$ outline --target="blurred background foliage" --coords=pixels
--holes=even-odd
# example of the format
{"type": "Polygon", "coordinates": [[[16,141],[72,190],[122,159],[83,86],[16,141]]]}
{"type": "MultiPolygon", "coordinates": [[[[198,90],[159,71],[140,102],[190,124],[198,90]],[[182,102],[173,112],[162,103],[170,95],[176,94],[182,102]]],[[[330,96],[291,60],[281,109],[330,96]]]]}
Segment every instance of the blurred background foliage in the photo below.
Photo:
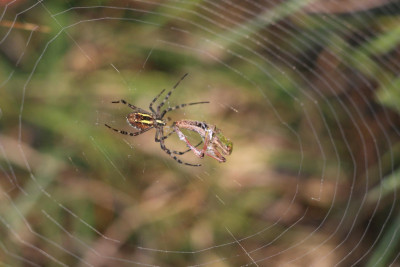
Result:
{"type": "MultiPolygon", "coordinates": [[[[19,1],[1,1],[0,59],[0,179],[0,261],[7,266],[51,266],[60,264],[105,266],[132,265],[136,263],[166,266],[238,266],[258,261],[259,266],[290,264],[294,266],[368,266],[398,266],[399,234],[398,199],[400,151],[399,132],[400,2],[386,0],[364,1],[158,1],[38,1],[19,1]],[[122,98],[144,109],[163,88],[170,89],[184,73],[190,73],[170,98],[168,105],[209,100],[211,104],[194,106],[171,113],[172,121],[184,118],[205,121],[218,126],[234,143],[233,153],[223,165],[209,158],[200,160],[190,153],[180,157],[183,161],[203,164],[197,168],[180,165],[163,152],[154,140],[154,130],[137,137],[125,137],[106,129],[104,122],[120,129],[130,130],[125,121],[129,108],[109,102],[122,98]]],[[[184,150],[186,146],[175,137],[166,142],[171,149],[184,150]]]]}

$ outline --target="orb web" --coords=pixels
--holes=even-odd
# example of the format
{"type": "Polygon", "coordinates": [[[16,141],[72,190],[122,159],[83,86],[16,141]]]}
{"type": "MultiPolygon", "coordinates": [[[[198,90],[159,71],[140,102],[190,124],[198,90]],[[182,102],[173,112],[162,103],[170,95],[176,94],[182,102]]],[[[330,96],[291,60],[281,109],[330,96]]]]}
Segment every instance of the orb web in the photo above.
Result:
{"type": "MultiPolygon", "coordinates": [[[[62,2],[0,1],[0,54],[1,58],[0,91],[0,199],[0,263],[13,266],[81,265],[174,266],[397,266],[399,262],[398,173],[399,136],[398,93],[399,48],[398,5],[396,1],[253,1],[101,1],[96,6],[86,1],[62,2]],[[109,130],[104,124],[126,131],[132,131],[124,120],[130,109],[111,102],[122,99],[148,111],[149,102],[163,89],[170,90],[184,73],[189,73],[165,104],[166,108],[189,102],[210,101],[208,105],[196,105],[173,111],[166,132],[172,132],[172,121],[183,119],[203,121],[218,126],[234,143],[233,153],[221,164],[210,158],[198,159],[192,152],[178,157],[185,162],[202,163],[201,167],[183,166],[169,157],[154,140],[155,130],[136,137],[124,136],[109,130]]],[[[174,135],[166,143],[172,150],[186,150],[185,144],[174,135]]]]}

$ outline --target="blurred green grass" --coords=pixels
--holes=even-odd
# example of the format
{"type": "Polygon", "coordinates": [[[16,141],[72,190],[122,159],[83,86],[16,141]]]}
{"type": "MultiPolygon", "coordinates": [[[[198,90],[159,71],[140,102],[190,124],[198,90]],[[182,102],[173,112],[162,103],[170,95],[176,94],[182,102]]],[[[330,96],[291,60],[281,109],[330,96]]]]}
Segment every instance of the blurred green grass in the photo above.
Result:
{"type": "MultiPolygon", "coordinates": [[[[258,235],[243,241],[243,246],[250,250],[272,243],[254,254],[259,258],[281,251],[313,232],[333,206],[333,215],[327,218],[327,225],[314,240],[308,240],[282,258],[276,256],[273,260],[278,265],[327,239],[340,220],[356,178],[356,193],[350,204],[354,211],[361,200],[364,187],[369,201],[357,223],[360,228],[332,261],[336,263],[362,232],[374,206],[380,205],[372,227],[378,227],[388,218],[397,184],[397,163],[393,164],[386,138],[394,145],[398,143],[397,131],[386,119],[398,122],[397,80],[398,66],[391,61],[398,59],[397,14],[367,12],[358,16],[302,13],[299,8],[287,9],[289,3],[302,4],[298,1],[278,4],[271,10],[281,10],[272,24],[262,12],[240,22],[233,31],[222,31],[219,26],[230,21],[206,13],[202,1],[179,4],[167,1],[164,5],[129,2],[132,10],[101,8],[75,10],[55,16],[57,22],[40,8],[24,13],[23,20],[50,27],[51,33],[35,33],[17,67],[15,55],[21,55],[30,31],[13,29],[2,46],[1,81],[5,81],[8,73],[15,71],[9,82],[4,85],[0,105],[2,112],[0,123],[2,143],[8,154],[1,158],[2,166],[12,165],[19,185],[28,195],[14,189],[3,196],[0,212],[16,232],[57,259],[71,265],[77,264],[77,259],[27,230],[23,215],[36,232],[87,260],[91,258],[90,251],[59,228],[54,221],[94,249],[101,249],[105,239],[59,206],[63,206],[104,235],[120,240],[121,244],[106,244],[118,251],[114,256],[167,266],[183,266],[226,258],[226,262],[218,262],[219,266],[248,263],[248,259],[239,246],[217,246],[235,241],[226,231],[227,226],[237,239],[250,236],[263,229],[258,235]],[[139,137],[127,138],[109,131],[103,124],[126,129],[125,116],[129,109],[109,102],[122,98],[144,109],[162,88],[170,89],[186,71],[190,74],[180,85],[169,101],[171,105],[207,100],[212,103],[204,107],[193,107],[175,112],[172,117],[203,120],[216,125],[234,142],[234,151],[225,165],[207,159],[200,160],[190,155],[184,157],[184,161],[201,162],[203,167],[195,169],[179,165],[164,153],[154,141],[154,131],[139,137]],[[138,249],[141,246],[180,253],[162,253],[138,249]],[[46,44],[55,37],[44,53],[31,77],[31,73],[46,44]],[[21,144],[29,165],[25,164],[20,151],[21,144]],[[13,54],[9,48],[12,42],[19,50],[13,54]],[[348,106],[354,117],[348,115],[342,105],[348,106]],[[200,251],[206,248],[210,250],[192,254],[183,252],[200,251]],[[94,21],[98,17],[118,19],[94,21]],[[394,185],[379,191],[386,183],[394,185]],[[21,125],[22,139],[17,139],[21,125]],[[219,22],[206,21],[204,16],[219,22]],[[254,39],[266,44],[261,47],[254,39]],[[173,30],[181,28],[189,32],[173,30]],[[51,221],[43,212],[51,215],[51,221]]],[[[383,231],[380,243],[362,263],[374,264],[383,254],[382,266],[389,264],[397,254],[396,247],[387,248],[397,221],[390,217],[388,229],[383,231]]],[[[15,241],[12,231],[2,225],[2,244],[35,262],[45,264],[46,259],[15,241]]],[[[52,14],[71,8],[70,4],[44,3],[52,14]]],[[[361,254],[371,247],[377,233],[368,232],[368,238],[359,248],[361,254]]],[[[0,254],[7,264],[22,266],[18,260],[6,256],[3,249],[0,254]]],[[[337,235],[346,235],[353,221],[349,220],[337,235]]],[[[6,176],[1,182],[3,192],[12,187],[6,176]]],[[[182,149],[186,147],[175,138],[168,145],[182,149]]],[[[332,249],[341,241],[331,240],[324,249],[332,249]]],[[[3,19],[11,19],[23,4],[3,19]]],[[[351,255],[344,264],[356,261],[356,255],[351,255]]],[[[113,0],[101,4],[118,5],[113,0]]],[[[1,28],[2,37],[10,29],[1,28]]]]}

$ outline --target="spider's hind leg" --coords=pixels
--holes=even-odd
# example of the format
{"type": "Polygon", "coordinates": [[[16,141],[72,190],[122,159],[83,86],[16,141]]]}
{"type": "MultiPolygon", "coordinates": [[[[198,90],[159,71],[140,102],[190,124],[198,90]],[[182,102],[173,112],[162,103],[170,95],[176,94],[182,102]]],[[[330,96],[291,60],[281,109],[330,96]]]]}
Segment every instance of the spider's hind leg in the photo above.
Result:
{"type": "Polygon", "coordinates": [[[120,100],[110,102],[113,103],[121,103],[126,105],[130,107],[131,109],[135,110],[139,109],[137,107],[127,102],[126,100],[122,99],[120,100]]]}

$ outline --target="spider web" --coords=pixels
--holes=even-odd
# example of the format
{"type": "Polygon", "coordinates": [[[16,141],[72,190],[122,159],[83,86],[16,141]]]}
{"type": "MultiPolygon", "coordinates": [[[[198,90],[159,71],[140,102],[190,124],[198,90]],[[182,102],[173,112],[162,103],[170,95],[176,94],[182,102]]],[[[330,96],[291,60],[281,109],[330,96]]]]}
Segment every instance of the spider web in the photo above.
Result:
{"type": "MultiPolygon", "coordinates": [[[[397,189],[399,185],[399,56],[399,2],[386,0],[360,1],[249,1],[135,1],[15,1],[0,1],[1,96],[0,101],[0,264],[12,266],[251,266],[399,266],[400,222],[397,189]],[[185,162],[202,163],[202,167],[190,167],[179,164],[166,154],[154,140],[154,130],[136,137],[123,136],[107,129],[105,123],[122,130],[133,131],[125,122],[128,107],[110,102],[122,99],[147,110],[150,102],[162,89],[170,89],[185,73],[189,73],[164,106],[170,107],[183,103],[207,101],[211,104],[193,106],[171,112],[171,120],[190,119],[217,125],[234,143],[233,152],[222,165],[210,158],[198,159],[190,152],[178,157],[185,162]]],[[[171,150],[186,150],[185,145],[176,136],[165,142],[171,150]]]]}

